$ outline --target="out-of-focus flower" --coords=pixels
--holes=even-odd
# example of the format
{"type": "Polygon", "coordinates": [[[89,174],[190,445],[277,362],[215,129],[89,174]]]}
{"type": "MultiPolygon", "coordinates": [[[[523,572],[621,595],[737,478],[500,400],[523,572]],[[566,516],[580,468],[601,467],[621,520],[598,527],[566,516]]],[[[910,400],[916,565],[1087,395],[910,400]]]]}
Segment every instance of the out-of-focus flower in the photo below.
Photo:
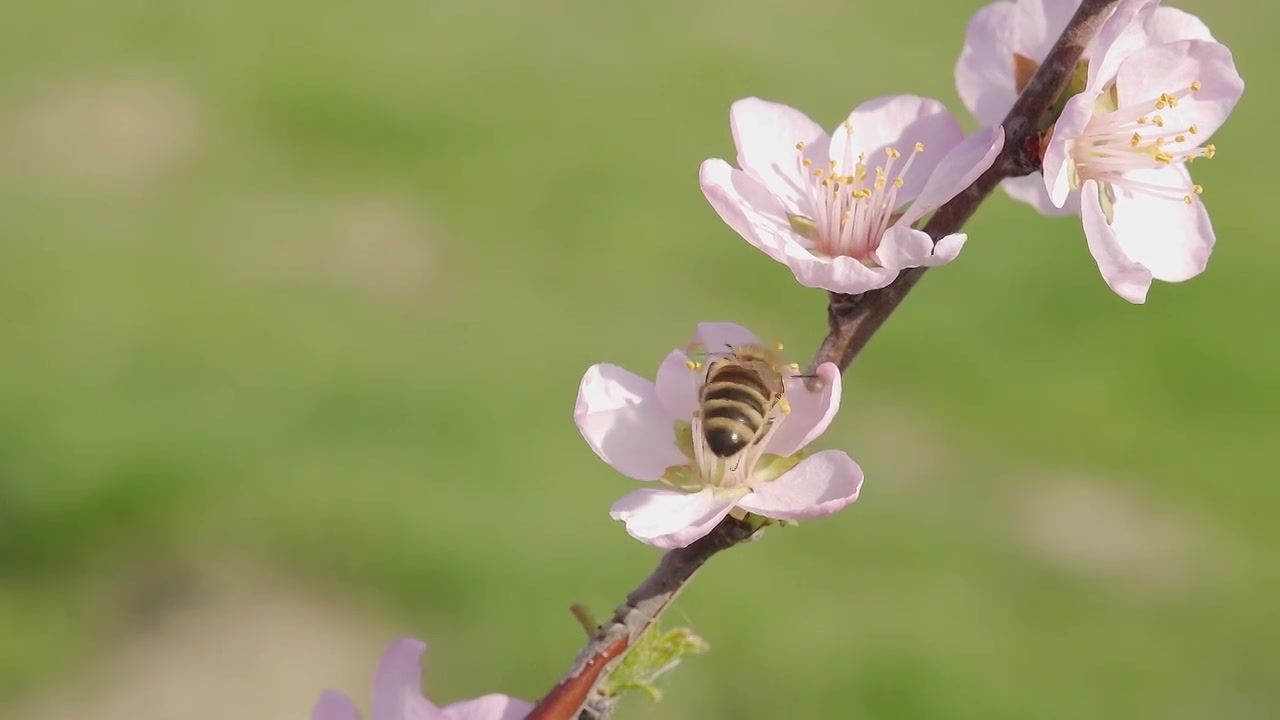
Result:
{"type": "Polygon", "coordinates": [[[660,482],[661,487],[641,488],[625,495],[611,508],[612,517],[624,521],[629,534],[658,548],[681,548],[702,537],[735,508],[772,519],[793,520],[825,516],[841,509],[857,499],[864,473],[844,451],[827,450],[805,457],[801,450],[825,431],[839,407],[842,380],[836,366],[827,362],[816,370],[824,384],[822,391],[810,392],[792,367],[783,367],[787,409],[781,402],[768,410],[762,438],[726,459],[713,454],[700,430],[699,393],[705,378],[700,357],[711,362],[728,347],[759,346],[759,340],[743,327],[727,323],[701,323],[691,343],[667,355],[653,383],[613,364],[591,366],[581,381],[574,416],[580,432],[599,457],[625,475],[638,480],[660,482]]]}
{"type": "MultiPolygon", "coordinates": [[[[370,720],[522,720],[534,707],[525,701],[499,694],[491,694],[438,708],[423,696],[420,688],[422,675],[420,659],[427,645],[410,637],[394,641],[381,659],[375,674],[370,715],[370,720]]],[[[312,720],[361,720],[360,714],[349,697],[336,691],[328,690],[321,694],[312,712],[312,720]]]]}
{"type": "MultiPolygon", "coordinates": [[[[1017,0],[1013,2],[995,2],[979,10],[968,23],[964,46],[955,69],[957,90],[967,108],[982,125],[999,124],[1042,62],[1080,5],[1080,0],[1017,0]]],[[[1135,20],[1139,6],[1148,4],[1149,0],[1123,0],[1109,19],[1110,29],[1097,34],[1085,49],[1076,71],[1064,92],[1064,99],[1082,91],[1093,71],[1090,66],[1105,49],[1120,41],[1111,51],[1118,56],[1143,45],[1194,39],[1213,41],[1210,31],[1197,17],[1171,7],[1153,7],[1137,27],[1117,38],[1117,31],[1135,20]]],[[[1056,204],[1051,201],[1040,178],[1029,176],[1004,180],[1002,187],[1012,197],[1031,206],[1044,215],[1065,215],[1079,212],[1078,194],[1072,193],[1064,202],[1056,204]]]]}
{"type": "Polygon", "coordinates": [[[966,139],[957,122],[939,101],[908,95],[882,97],[863,103],[830,135],[803,113],[785,105],[752,98],[736,101],[729,112],[739,168],[717,158],[703,162],[700,172],[701,189],[722,219],[748,242],[788,268],[802,285],[843,293],[860,293],[888,285],[903,268],[947,263],[958,254],[967,236],[961,233],[946,236],[937,243],[911,225],[959,193],[990,166],[1003,144],[1003,131],[997,125],[966,139]]]}
{"type": "Polygon", "coordinates": [[[1217,41],[1195,39],[1161,43],[1162,36],[1184,35],[1201,27],[1198,20],[1181,27],[1168,15],[1162,17],[1154,2],[1123,2],[1098,34],[1101,45],[1089,67],[1086,88],[1065,103],[1043,158],[1044,185],[1054,205],[1064,206],[1073,192],[1079,190],[1079,204],[1088,245],[1108,286],[1131,303],[1143,303],[1153,278],[1168,282],[1184,281],[1204,271],[1216,238],[1206,210],[1200,199],[1201,186],[1193,183],[1186,165],[1195,159],[1214,157],[1214,145],[1203,145],[1224,122],[1243,93],[1244,85],[1229,50],[1217,41]]]}

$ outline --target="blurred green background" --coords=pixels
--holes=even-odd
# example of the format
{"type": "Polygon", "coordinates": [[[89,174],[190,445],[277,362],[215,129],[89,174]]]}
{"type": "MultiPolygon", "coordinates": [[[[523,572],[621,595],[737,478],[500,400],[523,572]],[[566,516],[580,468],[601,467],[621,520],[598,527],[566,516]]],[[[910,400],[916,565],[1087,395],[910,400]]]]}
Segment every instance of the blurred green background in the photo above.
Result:
{"type": "MultiPolygon", "coordinates": [[[[0,32],[0,710],[4,718],[304,718],[321,687],[339,687],[366,703],[370,676],[385,643],[403,633],[429,640],[427,691],[442,703],[498,689],[534,700],[553,684],[583,642],[566,606],[583,601],[605,616],[658,560],[607,517],[607,505],[634,486],[594,458],[570,420],[577,383],[588,364],[611,360],[646,374],[703,319],[740,321],[805,360],[824,333],[823,298],[739,240],[704,203],[695,176],[704,157],[732,157],[727,105],[750,94],[790,103],[831,127],[864,98],[898,91],[937,95],[963,117],[950,77],[974,1],[657,2],[390,0],[383,2],[56,0],[10,7],[0,32]]],[[[1189,3],[1233,49],[1250,90],[1217,141],[1219,159],[1195,166],[1220,239],[1209,273],[1181,286],[1156,285],[1146,306],[1129,306],[1103,286],[1075,220],[1046,220],[1000,196],[981,209],[962,259],[928,277],[848,374],[844,412],[821,444],[847,449],[868,472],[862,500],[844,514],[769,535],[714,560],[669,616],[702,632],[714,649],[669,677],[661,705],[631,699],[618,718],[1275,718],[1280,708],[1273,649],[1279,644],[1275,442],[1280,426],[1274,291],[1260,273],[1280,259],[1267,216],[1275,207],[1269,150],[1247,146],[1274,126],[1275,6],[1201,0],[1189,3]]]]}

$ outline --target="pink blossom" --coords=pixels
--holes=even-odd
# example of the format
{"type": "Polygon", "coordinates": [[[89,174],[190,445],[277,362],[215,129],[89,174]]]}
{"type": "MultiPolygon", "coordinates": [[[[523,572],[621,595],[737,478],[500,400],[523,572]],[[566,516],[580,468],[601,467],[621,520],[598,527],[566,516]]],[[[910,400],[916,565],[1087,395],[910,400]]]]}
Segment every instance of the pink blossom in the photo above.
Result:
{"type": "Polygon", "coordinates": [[[1161,16],[1154,2],[1125,0],[1099,32],[1100,50],[1090,65],[1085,89],[1065,103],[1043,160],[1044,185],[1053,204],[1063,207],[1077,190],[1087,243],[1105,281],[1117,294],[1133,303],[1143,303],[1153,278],[1171,283],[1186,280],[1204,271],[1216,238],[1200,196],[1202,187],[1192,182],[1187,164],[1198,158],[1212,158],[1216,147],[1204,144],[1225,121],[1245,89],[1228,48],[1211,40],[1193,39],[1159,43],[1161,37],[1188,29],[1161,16]]]}
{"type": "MultiPolygon", "coordinates": [[[[420,659],[427,646],[423,642],[409,638],[401,638],[392,643],[382,658],[375,673],[370,716],[371,720],[522,720],[534,707],[525,701],[498,694],[492,694],[438,708],[423,696],[420,688],[422,675],[420,659]]],[[[361,720],[360,714],[349,697],[336,691],[328,690],[321,694],[312,711],[312,720],[361,720]]]]}
{"type": "Polygon", "coordinates": [[[830,135],[803,113],[785,105],[748,97],[731,106],[730,118],[739,169],[720,159],[709,159],[701,165],[699,185],[724,222],[775,261],[785,264],[802,285],[843,293],[859,293],[889,285],[902,268],[945,264],[958,254],[967,237],[961,233],[947,235],[935,245],[925,233],[910,226],[960,192],[992,164],[1003,143],[1003,130],[997,126],[966,139],[957,122],[939,101],[908,95],[882,97],[863,103],[830,135]]]}
{"type": "Polygon", "coordinates": [[[580,432],[599,457],[626,476],[659,485],[631,491],[612,506],[611,516],[624,522],[630,535],[659,548],[681,548],[704,536],[728,514],[747,512],[779,520],[814,518],[831,514],[856,501],[864,474],[845,452],[828,449],[806,457],[800,451],[825,431],[839,407],[842,380],[836,366],[827,362],[816,370],[825,386],[820,392],[809,392],[793,368],[785,368],[785,394],[790,412],[776,406],[769,414],[773,421],[762,439],[729,459],[718,458],[705,445],[697,416],[699,391],[705,375],[695,359],[729,346],[758,345],[760,341],[743,327],[728,323],[701,323],[690,343],[666,356],[652,382],[615,365],[601,364],[589,367],[580,385],[574,416],[580,432]]]}
{"type": "MultiPolygon", "coordinates": [[[[967,108],[984,125],[1000,123],[1031,76],[1046,56],[1079,6],[1081,0],[1019,0],[990,4],[978,11],[968,24],[964,46],[954,71],[958,92],[967,108]]],[[[1208,28],[1196,17],[1175,8],[1157,7],[1145,17],[1138,33],[1127,33],[1122,45],[1115,49],[1133,49],[1138,45],[1196,39],[1213,41],[1208,28]]],[[[1004,180],[1002,187],[1012,198],[1031,205],[1044,215],[1065,215],[1079,212],[1079,196],[1073,191],[1063,203],[1052,203],[1040,177],[1029,176],[1004,180]]],[[[1116,30],[1134,19],[1136,9],[1132,0],[1124,0],[1112,14],[1110,31],[1100,32],[1085,49],[1078,70],[1078,77],[1067,89],[1068,93],[1080,91],[1086,72],[1092,73],[1091,65],[1116,38],[1116,30]]]]}

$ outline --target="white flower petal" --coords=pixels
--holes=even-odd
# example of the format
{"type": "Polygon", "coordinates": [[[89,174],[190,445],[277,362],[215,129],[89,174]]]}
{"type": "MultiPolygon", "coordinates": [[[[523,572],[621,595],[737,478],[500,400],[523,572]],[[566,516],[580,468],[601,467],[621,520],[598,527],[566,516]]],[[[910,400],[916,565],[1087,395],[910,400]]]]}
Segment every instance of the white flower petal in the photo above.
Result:
{"type": "Polygon", "coordinates": [[[671,466],[684,464],[685,459],[675,443],[674,423],[676,419],[669,415],[651,382],[615,365],[599,364],[588,369],[581,382],[574,414],[575,422],[583,437],[601,459],[623,474],[638,480],[656,480],[671,466]]]}
{"type": "MultiPolygon", "coordinates": [[[[911,206],[895,224],[908,228],[926,214],[936,209],[957,195],[971,184],[991,166],[998,156],[1004,144],[1004,132],[1002,126],[997,124],[979,131],[968,137],[951,148],[927,177],[927,181],[911,206]]],[[[916,171],[913,165],[912,174],[916,171]]]]}
{"type": "Polygon", "coordinates": [[[750,512],[774,519],[800,519],[820,517],[831,514],[849,505],[857,499],[863,479],[862,469],[844,451],[826,450],[804,459],[794,468],[775,480],[756,484],[752,493],[738,501],[738,506],[750,512]]]}
{"type": "Polygon", "coordinates": [[[624,521],[628,533],[641,541],[658,548],[669,549],[684,547],[704,536],[727,515],[733,505],[732,499],[720,497],[710,488],[691,494],[666,489],[642,488],[624,495],[609,511],[613,519],[624,521]]]}
{"type": "MultiPolygon", "coordinates": [[[[1144,266],[1156,280],[1178,282],[1192,278],[1205,270],[1215,243],[1215,234],[1203,203],[1197,197],[1190,203],[1119,189],[1114,204],[1111,227],[1117,242],[1129,259],[1144,266]]],[[[1125,178],[1155,186],[1184,187],[1190,186],[1190,178],[1185,165],[1175,165],[1155,170],[1130,171],[1125,178]]]]}
{"type": "Polygon", "coordinates": [[[349,697],[336,691],[326,690],[321,694],[314,707],[311,716],[312,720],[361,720],[360,714],[349,697]]]}
{"type": "Polygon", "coordinates": [[[1085,182],[1081,190],[1082,221],[1089,249],[1094,258],[1105,281],[1118,295],[1132,303],[1144,303],[1152,279],[1150,271],[1144,266],[1132,260],[1118,241],[1114,229],[1108,224],[1099,199],[1099,186],[1096,181],[1090,180],[1085,182]]]}
{"type": "MultiPolygon", "coordinates": [[[[856,159],[858,152],[866,152],[866,164],[871,167],[884,164],[886,150],[892,147],[903,154],[895,162],[895,168],[901,168],[917,143],[924,144],[924,151],[915,156],[910,169],[903,177],[903,186],[897,190],[897,204],[901,206],[917,197],[934,170],[950,151],[963,140],[964,134],[957,121],[939,100],[912,95],[894,95],[876,98],[862,103],[849,114],[846,124],[853,129],[847,144],[837,146],[836,139],[832,139],[830,159],[848,166],[847,154],[856,159]]],[[[896,177],[896,171],[891,169],[888,174],[896,177]]]]}
{"type": "Polygon", "coordinates": [[[376,671],[371,706],[371,720],[447,720],[442,711],[425,698],[421,691],[422,673],[420,659],[427,645],[417,639],[401,638],[392,643],[381,660],[376,671]]]}
{"type": "Polygon", "coordinates": [[[829,426],[839,409],[842,391],[842,378],[837,366],[831,363],[824,363],[815,370],[824,386],[817,392],[809,391],[801,379],[789,379],[786,395],[791,411],[770,434],[767,441],[766,452],[781,456],[789,456],[799,451],[821,435],[829,426]]]}
{"type": "Polygon", "coordinates": [[[796,147],[797,143],[805,143],[805,157],[824,159],[828,135],[821,127],[802,112],[783,104],[751,97],[736,101],[731,107],[730,118],[739,167],[758,180],[792,212],[802,212],[808,203],[807,179],[800,164],[800,152],[796,147]]]}
{"type": "Polygon", "coordinates": [[[996,2],[982,8],[972,17],[967,26],[964,46],[955,69],[955,79],[958,92],[967,108],[983,126],[999,124],[1012,106],[1017,96],[1015,83],[1013,58],[1014,38],[1018,30],[1016,7],[1014,2],[996,2]]]}
{"type": "Polygon", "coordinates": [[[499,694],[490,694],[481,697],[451,704],[444,708],[448,720],[522,720],[533,710],[534,706],[523,700],[499,694]]]}

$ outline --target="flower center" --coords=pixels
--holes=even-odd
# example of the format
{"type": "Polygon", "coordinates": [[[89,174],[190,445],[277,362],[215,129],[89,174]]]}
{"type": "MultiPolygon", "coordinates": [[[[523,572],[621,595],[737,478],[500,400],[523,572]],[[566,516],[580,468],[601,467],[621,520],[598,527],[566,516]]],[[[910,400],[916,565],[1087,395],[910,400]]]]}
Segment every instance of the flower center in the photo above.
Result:
{"type": "MultiPolygon", "coordinates": [[[[894,220],[898,193],[916,155],[924,151],[924,145],[918,142],[905,160],[896,148],[886,147],[884,164],[869,168],[864,152],[853,158],[851,143],[846,143],[845,156],[838,160],[830,160],[827,167],[814,167],[813,160],[804,156],[805,143],[796,143],[801,171],[807,180],[810,215],[788,215],[792,228],[799,234],[812,242],[812,250],[826,256],[848,255],[871,265],[875,264],[874,254],[884,233],[894,220]]],[[[846,129],[850,135],[854,130],[846,124],[846,129]]]]}
{"type": "Polygon", "coordinates": [[[1177,164],[1188,163],[1199,157],[1213,158],[1216,150],[1213,144],[1199,146],[1194,139],[1198,132],[1196,124],[1175,127],[1165,122],[1160,112],[1178,107],[1180,99],[1200,90],[1201,86],[1198,80],[1176,92],[1162,94],[1157,98],[1149,98],[1120,107],[1114,85],[1100,97],[1095,107],[1095,113],[1073,146],[1074,167],[1078,186],[1087,179],[1190,204],[1204,189],[1198,184],[1160,185],[1136,180],[1125,176],[1129,171],[1161,168],[1177,164]]]}

